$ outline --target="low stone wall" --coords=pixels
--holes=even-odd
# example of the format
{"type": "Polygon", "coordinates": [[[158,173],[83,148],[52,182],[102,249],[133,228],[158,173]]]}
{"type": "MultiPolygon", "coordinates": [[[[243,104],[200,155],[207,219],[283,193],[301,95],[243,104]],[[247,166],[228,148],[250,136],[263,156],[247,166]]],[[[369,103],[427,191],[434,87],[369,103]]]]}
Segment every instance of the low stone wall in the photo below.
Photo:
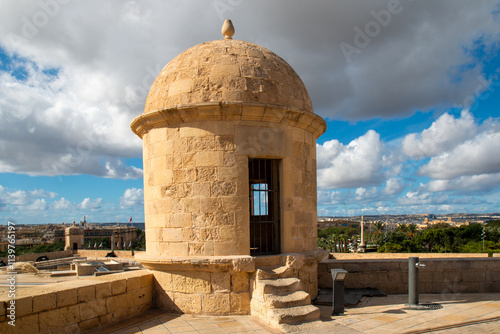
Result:
{"type": "MultiPolygon", "coordinates": [[[[364,253],[331,253],[334,259],[340,260],[355,259],[408,259],[409,257],[430,258],[481,258],[488,257],[488,253],[387,253],[368,252],[364,253]]],[[[500,253],[495,255],[500,256],[500,253]]]]}
{"type": "MultiPolygon", "coordinates": [[[[500,292],[500,258],[496,257],[486,258],[424,258],[420,256],[421,262],[427,266],[419,271],[419,292],[436,294],[445,293],[477,293],[500,292]]],[[[318,264],[319,288],[332,288],[331,269],[339,268],[348,271],[345,283],[345,288],[377,288],[389,294],[408,293],[408,259],[373,259],[339,260],[325,260],[318,264]]]]}
{"type": "Polygon", "coordinates": [[[17,291],[15,301],[15,328],[7,323],[12,319],[8,318],[10,302],[6,293],[0,297],[0,333],[78,333],[97,328],[111,323],[115,323],[144,312],[151,307],[153,292],[153,275],[146,270],[136,271],[52,284],[45,286],[21,289],[17,291]]]}
{"type": "MultiPolygon", "coordinates": [[[[62,258],[69,257],[73,256],[73,252],[70,250],[67,250],[63,251],[49,252],[41,253],[25,254],[17,256],[16,257],[16,262],[23,262],[34,261],[39,257],[44,255],[51,259],[49,260],[62,258]]],[[[8,264],[8,258],[6,257],[1,257],[0,259],[4,261],[4,263],[8,264]]]]}
{"type": "Polygon", "coordinates": [[[154,307],[170,312],[179,313],[213,315],[227,315],[250,314],[250,300],[257,267],[278,266],[286,266],[294,272],[295,276],[301,279],[305,291],[311,294],[312,299],[316,297],[318,291],[316,278],[317,272],[317,263],[326,256],[321,250],[313,252],[256,257],[246,256],[182,257],[171,257],[173,258],[151,256],[145,253],[138,253],[136,259],[153,272],[155,288],[154,307]]]}
{"type": "MultiPolygon", "coordinates": [[[[111,250],[92,250],[80,249],[76,251],[79,256],[90,258],[102,258],[106,256],[107,254],[111,252],[111,250]]],[[[119,258],[134,258],[133,251],[129,250],[114,250],[114,252],[117,256],[119,258]]]]}

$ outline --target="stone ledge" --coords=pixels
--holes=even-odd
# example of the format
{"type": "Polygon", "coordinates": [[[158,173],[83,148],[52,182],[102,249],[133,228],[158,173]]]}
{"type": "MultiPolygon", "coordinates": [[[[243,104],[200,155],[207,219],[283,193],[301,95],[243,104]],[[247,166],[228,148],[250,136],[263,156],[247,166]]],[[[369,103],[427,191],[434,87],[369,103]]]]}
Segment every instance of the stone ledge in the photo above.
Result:
{"type": "Polygon", "coordinates": [[[210,256],[204,257],[200,256],[186,257],[166,257],[152,256],[145,253],[136,253],[136,260],[141,262],[144,267],[151,270],[170,271],[168,270],[181,271],[188,271],[192,270],[201,271],[224,271],[253,272],[255,271],[255,258],[250,256],[210,256]]]}
{"type": "Polygon", "coordinates": [[[291,107],[287,108],[277,105],[257,103],[232,103],[228,104],[220,102],[215,103],[207,103],[187,105],[172,106],[142,114],[138,116],[132,121],[131,126],[132,131],[141,138],[152,129],[161,127],[184,124],[192,122],[207,121],[245,121],[249,120],[290,125],[298,127],[314,134],[317,138],[326,131],[326,122],[319,116],[313,113],[307,111],[295,109],[291,107]],[[237,113],[227,111],[228,105],[238,109],[237,113]]]}

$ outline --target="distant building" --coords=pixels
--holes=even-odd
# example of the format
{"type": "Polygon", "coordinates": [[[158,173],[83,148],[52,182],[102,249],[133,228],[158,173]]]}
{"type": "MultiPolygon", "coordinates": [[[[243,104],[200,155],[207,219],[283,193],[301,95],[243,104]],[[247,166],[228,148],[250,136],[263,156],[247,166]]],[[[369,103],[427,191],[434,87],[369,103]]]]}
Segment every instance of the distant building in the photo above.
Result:
{"type": "Polygon", "coordinates": [[[114,244],[114,248],[123,248],[124,243],[127,248],[137,237],[136,228],[132,226],[122,226],[118,225],[110,226],[105,226],[95,225],[89,224],[84,230],[84,244],[87,245],[92,244],[93,240],[97,239],[106,238],[110,238],[114,244]]]}
{"type": "Polygon", "coordinates": [[[360,229],[360,222],[356,221],[342,220],[318,220],[317,227],[318,229],[333,228],[339,228],[344,227],[360,229]]]}

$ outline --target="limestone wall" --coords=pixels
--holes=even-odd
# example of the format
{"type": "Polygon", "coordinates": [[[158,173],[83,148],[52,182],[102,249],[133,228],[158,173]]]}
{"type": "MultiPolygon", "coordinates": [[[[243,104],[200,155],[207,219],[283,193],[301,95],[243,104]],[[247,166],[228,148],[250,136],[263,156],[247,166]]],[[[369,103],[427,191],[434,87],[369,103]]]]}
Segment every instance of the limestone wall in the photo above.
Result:
{"type": "Polygon", "coordinates": [[[30,288],[19,289],[16,294],[15,302],[16,328],[8,325],[7,311],[8,303],[7,294],[3,294],[0,298],[0,333],[77,333],[120,321],[143,313],[151,307],[153,291],[153,275],[145,270],[137,271],[66,282],[30,288]]]}
{"type": "Polygon", "coordinates": [[[255,121],[263,118],[265,107],[234,109],[236,120],[218,121],[189,122],[174,126],[153,128],[143,136],[144,146],[145,209],[147,253],[156,256],[217,256],[250,254],[249,225],[249,196],[248,157],[282,159],[280,179],[281,189],[281,253],[312,251],[316,248],[316,177],[315,136],[312,132],[294,126],[277,123],[255,121]]]}
{"type": "MultiPolygon", "coordinates": [[[[70,250],[66,250],[62,251],[51,252],[41,253],[25,254],[17,256],[16,257],[16,262],[23,262],[34,261],[39,257],[44,255],[51,259],[49,260],[62,258],[69,257],[73,256],[73,252],[70,250]]],[[[8,264],[8,259],[9,258],[5,257],[0,258],[0,259],[4,261],[4,263],[8,264]]]]}
{"type": "MultiPolygon", "coordinates": [[[[420,261],[427,266],[423,269],[419,269],[420,293],[477,293],[500,292],[500,258],[425,258],[420,261]]],[[[332,288],[332,280],[330,269],[340,268],[348,271],[345,283],[345,288],[377,288],[387,293],[408,293],[408,259],[374,259],[364,260],[328,260],[318,263],[319,288],[332,288]]]]}
{"type": "Polygon", "coordinates": [[[250,314],[250,279],[255,271],[255,264],[252,257],[246,257],[201,259],[185,258],[172,259],[169,263],[164,262],[157,265],[158,270],[153,270],[155,289],[155,307],[174,313],[205,314],[225,315],[232,314],[250,314]]]}
{"type": "Polygon", "coordinates": [[[372,259],[408,259],[409,257],[430,258],[481,258],[488,257],[488,253],[387,253],[367,252],[365,253],[331,253],[334,259],[341,260],[355,260],[372,259]]]}
{"type": "MultiPolygon", "coordinates": [[[[94,250],[80,249],[75,253],[82,257],[86,257],[90,259],[95,258],[104,258],[107,254],[111,252],[110,250],[94,250]]],[[[129,250],[114,250],[115,256],[116,254],[118,258],[128,258],[132,259],[134,258],[133,251],[129,250]]]]}

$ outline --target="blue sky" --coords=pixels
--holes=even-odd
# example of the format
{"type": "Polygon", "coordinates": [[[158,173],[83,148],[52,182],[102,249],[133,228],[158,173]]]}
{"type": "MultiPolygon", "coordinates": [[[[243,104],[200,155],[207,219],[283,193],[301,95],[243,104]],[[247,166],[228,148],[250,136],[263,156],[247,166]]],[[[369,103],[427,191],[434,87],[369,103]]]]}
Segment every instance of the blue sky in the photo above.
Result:
{"type": "Polygon", "coordinates": [[[498,1],[446,0],[438,1],[382,0],[298,1],[248,1],[244,0],[182,1],[14,1],[0,0],[0,224],[11,220],[21,223],[57,223],[83,220],[84,215],[94,222],[143,221],[142,142],[130,130],[130,121],[142,112],[149,87],[163,66],[185,49],[203,42],[221,38],[220,28],[224,19],[231,18],[236,28],[235,38],[257,43],[272,50],[291,64],[303,80],[311,96],[315,112],[327,120],[328,128],[317,144],[318,186],[318,215],[331,215],[478,212],[499,212],[500,196],[500,25],[498,1]]]}

